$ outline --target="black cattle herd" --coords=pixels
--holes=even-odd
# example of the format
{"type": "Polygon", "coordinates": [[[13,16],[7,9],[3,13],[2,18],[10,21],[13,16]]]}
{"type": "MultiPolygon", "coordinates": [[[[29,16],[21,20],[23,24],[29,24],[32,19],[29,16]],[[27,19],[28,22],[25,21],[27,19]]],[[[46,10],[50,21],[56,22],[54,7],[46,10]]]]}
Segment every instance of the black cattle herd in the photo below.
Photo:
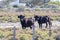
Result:
{"type": "Polygon", "coordinates": [[[42,24],[45,23],[46,25],[45,29],[46,27],[47,29],[48,24],[49,26],[52,25],[50,18],[47,14],[47,16],[38,16],[36,15],[32,18],[33,17],[29,18],[25,18],[25,16],[23,15],[19,15],[18,17],[20,20],[22,27],[22,29],[27,29],[25,28],[30,27],[30,29],[32,29],[32,25],[34,25],[34,22],[37,21],[39,25],[39,28],[42,28],[42,24]]]}

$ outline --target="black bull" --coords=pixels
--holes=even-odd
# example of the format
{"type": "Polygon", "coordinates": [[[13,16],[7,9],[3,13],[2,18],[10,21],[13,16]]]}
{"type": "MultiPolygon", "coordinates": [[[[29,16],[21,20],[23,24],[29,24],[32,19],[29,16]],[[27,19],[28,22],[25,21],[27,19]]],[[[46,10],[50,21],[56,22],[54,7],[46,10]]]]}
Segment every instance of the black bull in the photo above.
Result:
{"type": "Polygon", "coordinates": [[[26,27],[30,27],[31,30],[33,28],[31,27],[34,23],[32,19],[33,18],[28,18],[28,19],[24,17],[26,16],[21,15],[17,17],[20,18],[21,23],[22,27],[22,29],[25,29],[26,27]]]}
{"type": "MultiPolygon", "coordinates": [[[[17,17],[20,19],[22,27],[22,29],[25,29],[26,27],[30,27],[31,30],[33,28],[30,26],[34,25],[34,20],[31,18],[26,19],[25,16],[21,15],[17,17]]],[[[42,29],[42,24],[45,23],[46,23],[46,29],[49,23],[49,27],[51,24],[50,17],[46,16],[41,17],[43,16],[34,16],[36,22],[37,20],[40,28],[41,27],[42,29]]]]}
{"type": "Polygon", "coordinates": [[[45,23],[46,25],[46,29],[49,23],[49,28],[52,24],[49,16],[45,16],[41,17],[43,16],[36,16],[38,15],[34,16],[36,22],[37,20],[40,28],[41,27],[42,29],[42,24],[45,23]]]}

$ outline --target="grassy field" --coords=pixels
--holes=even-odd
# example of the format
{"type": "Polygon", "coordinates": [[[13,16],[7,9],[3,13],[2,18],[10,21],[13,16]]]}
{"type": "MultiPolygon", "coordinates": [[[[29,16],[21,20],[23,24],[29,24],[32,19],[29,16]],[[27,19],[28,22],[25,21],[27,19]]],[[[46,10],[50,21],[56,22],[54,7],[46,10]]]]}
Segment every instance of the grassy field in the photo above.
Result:
{"type": "Polygon", "coordinates": [[[48,11],[28,11],[20,12],[8,11],[9,12],[5,11],[0,11],[0,23],[3,22],[19,22],[19,20],[17,16],[23,14],[21,15],[25,15],[26,18],[33,17],[34,17],[34,15],[42,16],[49,15],[51,19],[52,20],[56,20],[60,21],[60,13],[54,13],[51,11],[46,12],[48,11]]]}
{"type": "MultiPolygon", "coordinates": [[[[19,20],[17,16],[23,14],[21,15],[25,15],[27,17],[25,18],[34,17],[34,15],[42,16],[49,15],[51,19],[51,20],[55,21],[54,20],[60,21],[60,13],[54,13],[50,11],[46,12],[48,11],[27,11],[21,12],[7,11],[0,11],[0,23],[9,22],[19,22],[19,20]]],[[[32,30],[28,29],[22,30],[18,28],[16,28],[16,40],[31,40],[32,38],[32,30]]],[[[0,40],[13,40],[13,28],[7,28],[5,29],[0,29],[0,40]]],[[[36,31],[36,39],[39,40],[49,40],[49,30],[47,29],[39,29],[37,30],[36,31]]],[[[58,36],[55,36],[60,34],[59,32],[60,30],[52,30],[52,35],[50,39],[51,40],[56,40],[54,39],[58,36]]]]}
{"type": "MultiPolygon", "coordinates": [[[[52,35],[53,36],[49,37],[49,30],[47,29],[39,29],[35,31],[35,34],[36,40],[50,40],[48,39],[53,40],[55,40],[57,36],[56,36],[59,32],[55,30],[52,31],[52,35]]],[[[16,28],[16,40],[31,40],[32,38],[32,30],[28,29],[20,30],[22,29],[16,28]]],[[[0,29],[0,39],[3,40],[13,40],[13,28],[8,28],[4,29],[0,29]]]]}

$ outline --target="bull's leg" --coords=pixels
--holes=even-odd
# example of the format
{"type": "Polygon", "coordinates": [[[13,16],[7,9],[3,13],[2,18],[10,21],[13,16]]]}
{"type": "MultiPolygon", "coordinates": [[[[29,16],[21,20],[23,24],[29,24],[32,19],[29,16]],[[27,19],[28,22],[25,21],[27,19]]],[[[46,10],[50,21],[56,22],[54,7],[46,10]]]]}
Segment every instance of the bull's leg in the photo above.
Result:
{"type": "Polygon", "coordinates": [[[22,27],[22,29],[26,29],[26,27],[22,27]]]}
{"type": "Polygon", "coordinates": [[[39,24],[39,28],[42,28],[42,24],[39,24]]]}
{"type": "Polygon", "coordinates": [[[41,24],[39,24],[39,29],[41,26],[41,24]]]}
{"type": "Polygon", "coordinates": [[[42,29],[42,25],[41,23],[41,27],[42,29]]]}
{"type": "Polygon", "coordinates": [[[44,28],[47,28],[48,24],[46,21],[46,27],[44,28]]]}
{"type": "Polygon", "coordinates": [[[30,28],[31,29],[32,29],[31,25],[30,28]]]}

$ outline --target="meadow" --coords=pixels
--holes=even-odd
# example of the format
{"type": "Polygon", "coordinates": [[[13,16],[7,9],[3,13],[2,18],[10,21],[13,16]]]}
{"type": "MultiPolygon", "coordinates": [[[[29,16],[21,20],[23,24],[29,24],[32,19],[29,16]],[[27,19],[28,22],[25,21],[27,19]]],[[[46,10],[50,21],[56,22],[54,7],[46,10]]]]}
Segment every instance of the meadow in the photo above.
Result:
{"type": "MultiPolygon", "coordinates": [[[[38,40],[55,40],[56,38],[56,36],[57,38],[59,34],[59,32],[55,30],[51,31],[52,33],[51,37],[49,37],[49,30],[47,29],[37,29],[39,30],[35,30],[35,39],[38,40]],[[58,35],[57,35],[57,34],[58,34],[58,35]]],[[[32,38],[32,30],[28,29],[20,30],[22,29],[16,28],[16,40],[31,40],[32,38]]],[[[0,40],[13,40],[13,36],[14,38],[13,33],[13,28],[8,28],[4,29],[0,29],[0,40]]]]}
{"type": "MultiPolygon", "coordinates": [[[[34,17],[34,15],[42,16],[49,15],[52,21],[56,20],[59,21],[60,21],[60,13],[53,13],[53,11],[51,10],[49,11],[26,11],[22,12],[21,10],[21,12],[9,11],[0,11],[0,23],[5,23],[5,22],[9,23],[10,22],[15,23],[21,21],[18,19],[18,15],[22,15],[21,14],[26,16],[26,18],[33,17],[34,17]]],[[[37,29],[35,33],[36,40],[55,40],[56,38],[56,37],[60,36],[59,33],[60,35],[60,29],[52,30],[52,34],[50,38],[49,35],[49,29],[37,29]]],[[[32,38],[32,30],[28,29],[21,30],[20,28],[16,28],[16,40],[31,40],[32,38]]],[[[6,29],[2,28],[2,30],[0,27],[0,40],[13,40],[13,28],[4,28],[6,29]]]]}
{"type": "Polygon", "coordinates": [[[60,21],[60,13],[54,13],[54,12],[50,10],[51,11],[22,11],[24,12],[20,11],[22,12],[9,11],[0,11],[0,23],[9,22],[15,22],[13,23],[18,22],[19,22],[18,15],[22,15],[20,14],[25,15],[26,18],[33,17],[34,17],[34,15],[42,16],[49,15],[52,21],[55,20],[56,20],[60,21]]]}

